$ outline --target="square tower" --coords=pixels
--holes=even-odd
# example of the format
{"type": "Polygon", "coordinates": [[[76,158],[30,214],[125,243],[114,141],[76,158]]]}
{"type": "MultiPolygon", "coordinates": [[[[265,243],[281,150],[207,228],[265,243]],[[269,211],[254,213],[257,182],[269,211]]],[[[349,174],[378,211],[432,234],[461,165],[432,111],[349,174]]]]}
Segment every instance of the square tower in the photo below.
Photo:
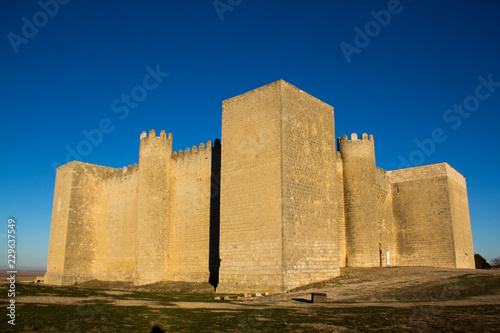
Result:
{"type": "Polygon", "coordinates": [[[331,278],[339,275],[337,210],[335,204],[335,180],[336,156],[333,108],[290,84],[281,80],[223,102],[222,128],[220,234],[220,255],[221,261],[219,291],[231,292],[254,291],[285,291],[298,286],[331,278]]]}

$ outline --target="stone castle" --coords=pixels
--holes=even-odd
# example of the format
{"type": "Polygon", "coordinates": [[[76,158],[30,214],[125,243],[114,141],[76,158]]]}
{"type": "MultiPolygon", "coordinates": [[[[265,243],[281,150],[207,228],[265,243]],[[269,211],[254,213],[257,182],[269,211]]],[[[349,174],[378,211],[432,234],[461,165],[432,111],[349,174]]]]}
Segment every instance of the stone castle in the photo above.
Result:
{"type": "Polygon", "coordinates": [[[62,285],[94,279],[113,281],[130,281],[137,285],[166,281],[210,282],[221,292],[279,292],[338,276],[342,267],[418,266],[474,268],[474,257],[465,178],[446,163],[388,171],[376,167],[373,136],[353,134],[336,139],[333,108],[290,84],[281,80],[222,102],[222,143],[218,140],[176,152],[172,152],[172,135],[162,130],[158,137],[154,130],[140,135],[139,164],[118,169],[74,161],[57,168],[46,283],[62,285]]]}

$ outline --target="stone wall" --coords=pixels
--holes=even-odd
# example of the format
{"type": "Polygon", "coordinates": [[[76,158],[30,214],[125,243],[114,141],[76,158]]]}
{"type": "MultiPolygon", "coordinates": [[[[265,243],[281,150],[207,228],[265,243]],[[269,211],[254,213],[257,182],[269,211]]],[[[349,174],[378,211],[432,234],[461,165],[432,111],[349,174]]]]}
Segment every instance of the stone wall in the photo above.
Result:
{"type": "Polygon", "coordinates": [[[475,267],[474,253],[472,239],[468,201],[466,184],[465,179],[463,176],[446,163],[446,170],[448,177],[448,187],[450,194],[450,203],[455,252],[456,268],[469,268],[474,269],[475,267]]]}
{"type": "Polygon", "coordinates": [[[336,188],[335,204],[337,208],[337,219],[338,231],[339,253],[339,261],[340,267],[346,267],[346,231],[344,205],[344,196],[343,173],[343,164],[341,156],[341,152],[337,151],[336,158],[336,188]]]}
{"type": "Polygon", "coordinates": [[[333,108],[284,81],[279,81],[226,101],[223,105],[221,196],[221,226],[220,239],[221,265],[220,278],[222,290],[277,291],[287,290],[305,283],[312,283],[339,275],[339,228],[336,219],[338,213],[335,199],[336,161],[333,108]]]}
{"type": "Polygon", "coordinates": [[[163,130],[158,138],[155,131],[151,130],[148,137],[144,131],[141,135],[139,158],[139,171],[138,196],[136,250],[135,276],[134,283],[139,284],[153,283],[166,280],[168,264],[168,246],[170,227],[170,209],[172,150],[172,135],[167,136],[163,130]]]}
{"type": "Polygon", "coordinates": [[[137,165],[122,168],[102,182],[100,206],[102,206],[102,213],[97,223],[98,233],[98,248],[96,270],[96,278],[101,280],[116,281],[132,281],[135,267],[136,247],[137,204],[138,176],[137,165]]]}
{"type": "Polygon", "coordinates": [[[394,224],[392,206],[393,208],[392,197],[392,188],[388,174],[384,169],[377,168],[376,177],[377,196],[378,236],[380,256],[380,266],[385,267],[389,265],[392,266],[397,266],[397,261],[394,234],[394,224]]]}
{"type": "Polygon", "coordinates": [[[337,209],[335,205],[336,183],[336,157],[334,115],[332,107],[284,81],[278,81],[281,87],[282,119],[281,132],[282,138],[281,159],[282,163],[283,247],[283,266],[284,289],[288,290],[304,284],[312,283],[332,278],[340,274],[337,209]]]}
{"type": "Polygon", "coordinates": [[[345,134],[339,142],[339,150],[341,154],[343,165],[343,174],[346,244],[346,265],[350,267],[369,267],[380,266],[380,254],[378,235],[378,219],[376,177],[376,169],[373,136],[363,135],[359,140],[357,134],[353,133],[350,141],[345,134]]]}
{"type": "Polygon", "coordinates": [[[212,155],[212,142],[209,141],[206,146],[202,144],[198,147],[194,146],[190,149],[173,153],[172,176],[172,186],[170,208],[169,260],[168,269],[168,279],[176,281],[207,282],[209,278],[210,214],[211,175],[212,155]]]}
{"type": "Polygon", "coordinates": [[[281,84],[277,82],[230,99],[223,102],[222,127],[220,227],[220,282],[217,291],[252,291],[257,288],[261,291],[284,291],[283,283],[282,190],[281,139],[281,84]]]}
{"type": "Polygon", "coordinates": [[[111,175],[120,170],[73,161],[59,168],[59,180],[56,184],[54,207],[58,206],[54,215],[54,224],[51,231],[51,244],[49,248],[49,254],[47,283],[66,284],[88,280],[95,278],[96,268],[96,263],[98,259],[98,251],[100,243],[98,224],[103,213],[102,196],[103,181],[111,175]],[[54,240],[61,236],[61,242],[54,240]]]}
{"type": "Polygon", "coordinates": [[[448,188],[448,180],[445,163],[436,164],[391,171],[388,172],[393,186],[393,209],[395,221],[397,253],[397,261],[399,266],[421,266],[456,267],[452,222],[452,215],[450,207],[450,194],[448,188]]]}
{"type": "Polygon", "coordinates": [[[62,284],[62,279],[64,271],[64,266],[66,255],[66,245],[69,213],[71,197],[71,187],[73,174],[71,166],[77,162],[73,162],[62,166],[57,169],[53,203],[52,214],[50,237],[47,270],[44,279],[45,283],[52,284],[62,284]]]}

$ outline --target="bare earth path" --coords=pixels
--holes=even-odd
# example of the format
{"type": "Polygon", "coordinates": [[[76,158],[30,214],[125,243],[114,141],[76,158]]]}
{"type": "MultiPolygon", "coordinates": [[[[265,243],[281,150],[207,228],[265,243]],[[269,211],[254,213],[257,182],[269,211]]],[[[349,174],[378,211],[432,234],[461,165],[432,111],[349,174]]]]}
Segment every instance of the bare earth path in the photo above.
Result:
{"type": "MultiPolygon", "coordinates": [[[[342,308],[374,306],[387,307],[406,307],[428,305],[451,306],[466,306],[500,304],[500,290],[494,290],[478,295],[469,295],[471,286],[466,283],[474,278],[489,277],[500,279],[500,270],[481,270],[451,269],[416,267],[399,267],[395,268],[344,268],[340,277],[322,283],[310,285],[288,293],[272,295],[267,297],[237,298],[233,294],[230,301],[208,302],[184,302],[180,301],[165,305],[157,301],[142,299],[124,300],[113,297],[118,294],[125,295],[133,291],[107,291],[108,297],[68,297],[53,295],[19,296],[17,301],[21,303],[54,304],[76,304],[92,300],[102,300],[111,302],[118,306],[148,306],[152,308],[172,308],[228,309],[256,308],[275,307],[284,308],[288,307],[297,308],[316,306],[342,308]],[[328,294],[328,303],[307,304],[312,292],[323,292],[328,294]]],[[[150,291],[155,291],[152,285],[150,291]]],[[[141,289],[148,290],[148,286],[141,289]]]]}

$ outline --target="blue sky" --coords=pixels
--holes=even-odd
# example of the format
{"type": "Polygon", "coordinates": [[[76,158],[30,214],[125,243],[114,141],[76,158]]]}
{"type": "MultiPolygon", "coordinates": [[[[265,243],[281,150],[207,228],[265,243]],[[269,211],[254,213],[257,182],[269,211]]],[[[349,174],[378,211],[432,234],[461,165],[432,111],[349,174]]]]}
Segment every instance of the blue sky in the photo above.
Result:
{"type": "Polygon", "coordinates": [[[282,78],[335,107],[336,135],[366,132],[375,136],[377,165],[387,170],[396,169],[405,164],[415,165],[447,162],[466,177],[475,252],[489,259],[500,256],[500,182],[499,171],[500,159],[497,129],[500,122],[500,2],[492,0],[472,1],[298,1],[225,0],[215,1],[112,1],[44,0],[40,1],[4,1],[0,6],[0,111],[0,139],[1,155],[0,172],[1,252],[6,253],[7,218],[16,217],[18,233],[18,268],[46,269],[55,174],[54,165],[67,163],[68,151],[74,150],[84,162],[114,167],[138,163],[139,135],[144,130],[165,130],[173,134],[175,151],[220,137],[222,101],[282,78]],[[84,133],[95,133],[100,125],[102,137],[96,136],[90,146],[84,133]]]}

